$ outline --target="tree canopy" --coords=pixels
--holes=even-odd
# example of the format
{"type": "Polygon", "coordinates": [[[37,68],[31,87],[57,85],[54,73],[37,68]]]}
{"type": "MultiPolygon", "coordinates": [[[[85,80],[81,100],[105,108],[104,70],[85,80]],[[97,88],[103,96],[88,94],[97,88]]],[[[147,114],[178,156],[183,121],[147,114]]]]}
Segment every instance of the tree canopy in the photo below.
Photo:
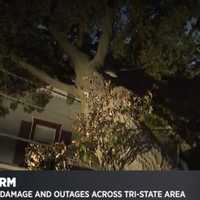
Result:
{"type": "MultiPolygon", "coordinates": [[[[30,0],[10,1],[0,0],[0,115],[5,116],[11,110],[16,109],[18,103],[26,102],[25,111],[30,112],[34,109],[42,109],[51,100],[50,90],[56,88],[81,100],[81,113],[76,124],[75,133],[80,135],[79,139],[73,147],[77,157],[91,164],[99,165],[107,169],[123,169],[127,163],[120,161],[119,156],[121,152],[139,147],[141,142],[134,138],[141,132],[147,144],[151,146],[150,150],[156,151],[152,155],[161,155],[155,159],[165,163],[168,168],[172,168],[173,163],[179,166],[180,148],[186,161],[190,160],[184,153],[183,143],[189,145],[191,150],[198,145],[199,118],[200,114],[198,109],[200,97],[198,92],[199,76],[200,51],[199,12],[200,2],[196,0],[187,0],[183,1],[173,0],[124,0],[94,0],[82,1],[48,0],[42,1],[30,0]],[[16,102],[7,105],[4,101],[5,98],[16,98],[16,102]],[[116,121],[115,108],[121,115],[120,121],[116,121]],[[38,88],[48,86],[49,90],[42,92],[38,88]],[[129,121],[134,123],[127,128],[129,121]],[[115,114],[109,116],[109,112],[114,112],[115,114]],[[102,138],[102,144],[98,138],[102,138]],[[133,133],[134,128],[138,130],[133,133]]],[[[132,155],[132,160],[136,155],[141,155],[140,151],[132,155]]],[[[156,157],[148,155],[151,160],[156,157]]],[[[145,165],[144,170],[149,168],[145,165]]]]}

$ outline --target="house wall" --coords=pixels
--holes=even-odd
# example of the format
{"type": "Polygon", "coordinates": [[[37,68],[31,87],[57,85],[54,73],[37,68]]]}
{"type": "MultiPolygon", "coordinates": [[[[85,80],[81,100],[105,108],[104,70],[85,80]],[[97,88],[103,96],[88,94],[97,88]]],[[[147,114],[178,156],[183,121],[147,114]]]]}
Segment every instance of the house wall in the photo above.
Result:
{"type": "MultiPolygon", "coordinates": [[[[73,122],[77,113],[80,111],[80,103],[76,101],[75,100],[72,104],[68,104],[67,105],[66,100],[60,98],[54,97],[53,97],[45,108],[45,111],[41,112],[36,112],[28,113],[24,112],[24,108],[23,106],[19,104],[16,110],[11,112],[3,118],[0,117],[0,132],[9,134],[14,135],[19,135],[20,126],[22,120],[28,121],[32,121],[33,116],[34,117],[53,122],[58,123],[63,125],[63,129],[70,131],[72,131],[73,122]]],[[[13,161],[15,150],[15,142],[5,138],[0,137],[0,162],[10,163],[14,162],[13,161]]]]}

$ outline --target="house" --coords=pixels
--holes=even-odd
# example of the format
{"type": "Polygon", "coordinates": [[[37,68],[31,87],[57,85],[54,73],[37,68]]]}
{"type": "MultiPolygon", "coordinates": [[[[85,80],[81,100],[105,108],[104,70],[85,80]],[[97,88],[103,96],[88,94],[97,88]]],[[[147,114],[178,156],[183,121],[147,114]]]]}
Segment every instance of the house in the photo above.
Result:
{"type": "MultiPolygon", "coordinates": [[[[30,113],[24,112],[24,105],[19,104],[16,110],[12,111],[4,117],[0,117],[0,170],[5,169],[15,170],[24,169],[24,158],[25,148],[29,143],[50,144],[62,141],[66,144],[70,144],[71,140],[73,122],[77,113],[80,111],[80,103],[76,98],[71,104],[67,103],[65,98],[61,95],[57,94],[53,96],[50,101],[46,106],[43,111],[35,111],[30,113]]],[[[9,98],[5,99],[5,103],[9,103],[14,100],[9,98]]]]}

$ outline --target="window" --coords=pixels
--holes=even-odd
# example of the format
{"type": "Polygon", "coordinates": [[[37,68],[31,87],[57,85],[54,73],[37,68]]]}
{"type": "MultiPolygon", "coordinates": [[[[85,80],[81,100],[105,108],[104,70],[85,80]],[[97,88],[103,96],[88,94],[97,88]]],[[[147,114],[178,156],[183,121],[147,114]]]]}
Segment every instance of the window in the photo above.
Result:
{"type": "Polygon", "coordinates": [[[35,141],[42,142],[40,143],[52,144],[59,141],[60,138],[60,134],[62,130],[62,126],[61,124],[57,124],[52,122],[46,121],[39,119],[34,118],[33,120],[31,134],[31,139],[35,141]]]}

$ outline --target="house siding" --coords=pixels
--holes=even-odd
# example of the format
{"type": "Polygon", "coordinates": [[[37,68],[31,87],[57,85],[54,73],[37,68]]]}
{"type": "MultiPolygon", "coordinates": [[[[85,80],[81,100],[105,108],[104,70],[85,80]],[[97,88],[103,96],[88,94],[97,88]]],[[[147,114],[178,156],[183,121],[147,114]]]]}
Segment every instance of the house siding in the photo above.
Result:
{"type": "MultiPolygon", "coordinates": [[[[19,136],[20,127],[21,125],[21,121],[27,121],[31,122],[33,117],[57,123],[63,125],[63,129],[68,131],[72,131],[73,123],[74,120],[76,115],[80,110],[80,103],[77,101],[75,101],[71,104],[67,104],[66,100],[59,98],[53,97],[45,108],[46,109],[42,112],[37,112],[35,111],[31,113],[24,112],[24,106],[19,104],[16,110],[11,112],[4,117],[0,117],[0,132],[16,136],[19,136]]],[[[16,142],[9,139],[0,137],[0,162],[8,163],[12,163],[14,159],[15,152],[16,146],[16,142]]]]}

